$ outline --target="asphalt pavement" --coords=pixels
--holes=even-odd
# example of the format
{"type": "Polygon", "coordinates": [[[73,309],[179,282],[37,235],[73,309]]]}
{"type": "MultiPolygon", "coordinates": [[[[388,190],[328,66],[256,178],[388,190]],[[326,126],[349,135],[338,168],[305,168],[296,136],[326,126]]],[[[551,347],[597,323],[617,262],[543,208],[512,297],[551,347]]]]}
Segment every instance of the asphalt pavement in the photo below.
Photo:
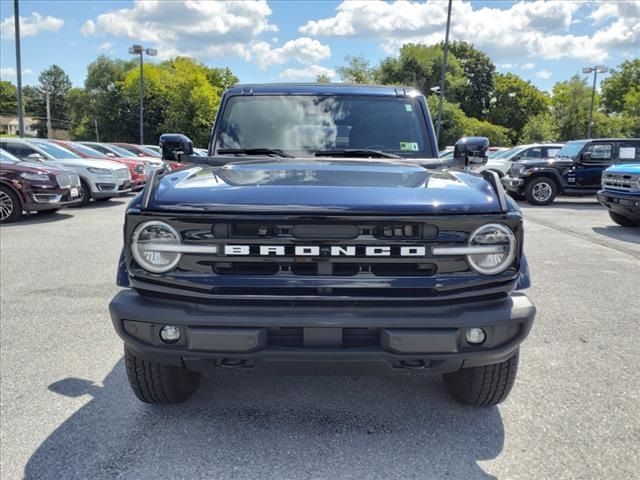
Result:
{"type": "Polygon", "coordinates": [[[309,377],[206,376],[194,397],[183,405],[160,407],[141,404],[129,390],[122,359],[122,345],[112,328],[106,305],[115,292],[116,264],[122,241],[122,224],[127,198],[78,209],[69,209],[52,216],[33,215],[19,223],[0,227],[0,476],[5,480],[22,478],[65,479],[441,479],[620,479],[637,478],[640,462],[640,347],[635,335],[640,333],[640,230],[614,226],[604,209],[591,199],[561,199],[551,207],[523,207],[526,220],[526,248],[534,282],[529,294],[539,309],[532,333],[521,349],[519,377],[507,403],[483,410],[457,405],[446,395],[439,378],[309,377]]]}

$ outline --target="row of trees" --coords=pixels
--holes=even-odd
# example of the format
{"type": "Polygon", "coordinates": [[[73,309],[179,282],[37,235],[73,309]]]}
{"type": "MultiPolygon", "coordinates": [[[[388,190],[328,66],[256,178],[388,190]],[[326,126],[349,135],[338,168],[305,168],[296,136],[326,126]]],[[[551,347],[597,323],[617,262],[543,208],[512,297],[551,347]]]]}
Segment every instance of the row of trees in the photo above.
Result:
{"type": "MultiPolygon", "coordinates": [[[[453,42],[450,47],[440,142],[441,146],[450,145],[462,135],[487,135],[493,145],[509,145],[539,141],[568,140],[586,136],[592,90],[587,78],[577,74],[568,80],[556,83],[551,93],[541,91],[531,83],[511,73],[497,73],[495,65],[487,55],[466,42],[453,42]]],[[[34,127],[40,136],[47,137],[46,99],[48,95],[53,129],[66,129],[74,139],[95,139],[98,134],[102,141],[138,141],[140,75],[137,60],[128,61],[101,56],[89,65],[83,88],[75,88],[64,71],[55,65],[40,73],[38,86],[27,86],[23,89],[26,115],[36,118],[34,127]]],[[[180,57],[158,64],[144,65],[145,143],[155,143],[163,131],[178,131],[188,133],[197,145],[206,145],[222,91],[239,81],[228,68],[210,68],[192,59],[180,57]]],[[[428,104],[434,120],[437,111],[443,52],[443,45],[405,44],[397,57],[386,57],[374,68],[364,57],[347,57],[345,65],[336,68],[342,82],[413,85],[428,95],[428,104]]],[[[602,84],[600,93],[596,93],[592,136],[640,136],[640,58],[623,62],[602,84]]],[[[3,80],[0,84],[0,115],[14,115],[17,110],[16,86],[3,80]]],[[[330,78],[321,76],[316,81],[329,82],[330,78]]]]}
{"type": "MultiPolygon", "coordinates": [[[[84,88],[74,88],[67,74],[56,64],[40,73],[38,86],[23,88],[25,115],[37,119],[33,127],[40,137],[47,137],[46,110],[46,97],[49,96],[52,129],[67,129],[72,139],[96,139],[99,135],[100,141],[119,141],[138,142],[140,83],[139,66],[136,61],[128,61],[101,56],[89,65],[84,88]]],[[[145,103],[144,120],[145,142],[155,144],[160,134],[169,131],[187,132],[196,145],[207,145],[212,122],[217,111],[222,91],[239,81],[228,68],[210,68],[188,58],[179,57],[162,63],[144,65],[144,99],[145,103]]],[[[17,110],[17,89],[11,82],[0,82],[0,115],[14,115],[17,110]]]]}
{"type": "MultiPolygon", "coordinates": [[[[569,140],[586,136],[592,91],[587,78],[577,74],[568,80],[556,83],[550,94],[540,90],[531,83],[511,73],[497,73],[495,65],[487,55],[466,42],[452,42],[445,79],[445,99],[443,107],[441,146],[450,145],[462,135],[481,135],[489,137],[493,145],[507,145],[540,141],[569,140]]],[[[342,82],[412,85],[429,95],[428,102],[432,117],[436,118],[438,103],[437,97],[442,68],[443,45],[407,44],[400,48],[399,56],[386,58],[375,68],[364,57],[346,57],[346,65],[336,68],[342,82]]],[[[640,136],[640,58],[623,62],[602,84],[600,93],[596,93],[592,130],[593,136],[640,136]]],[[[330,82],[327,76],[319,76],[317,82],[330,82]]]]}

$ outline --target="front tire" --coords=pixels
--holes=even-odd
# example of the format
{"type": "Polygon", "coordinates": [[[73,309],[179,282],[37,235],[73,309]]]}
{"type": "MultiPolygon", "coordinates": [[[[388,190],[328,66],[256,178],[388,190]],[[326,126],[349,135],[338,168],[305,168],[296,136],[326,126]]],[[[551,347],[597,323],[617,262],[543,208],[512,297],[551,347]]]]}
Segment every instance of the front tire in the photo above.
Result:
{"type": "Polygon", "coordinates": [[[0,186],[0,224],[9,223],[17,221],[21,217],[23,208],[20,199],[12,189],[3,185],[4,186],[0,186]]]}
{"type": "Polygon", "coordinates": [[[528,183],[525,188],[525,197],[530,204],[538,206],[543,206],[551,204],[557,195],[558,191],[558,184],[550,177],[543,176],[535,178],[528,183]]]}
{"type": "Polygon", "coordinates": [[[464,368],[456,372],[443,375],[444,385],[451,396],[461,404],[475,406],[490,406],[499,404],[507,398],[513,386],[517,373],[519,350],[517,350],[510,358],[500,363],[476,367],[464,368]]]}
{"type": "Polygon", "coordinates": [[[125,361],[128,380],[133,391],[137,398],[143,402],[153,404],[169,404],[180,403],[190,398],[199,383],[201,374],[181,367],[166,366],[144,360],[138,357],[125,347],[125,361]]]}
{"type": "Polygon", "coordinates": [[[625,217],[619,214],[609,210],[609,215],[612,220],[619,225],[625,227],[636,227],[640,226],[640,221],[625,217]]]}
{"type": "Polygon", "coordinates": [[[91,192],[90,188],[88,184],[85,180],[81,179],[80,182],[80,202],[72,206],[76,208],[84,206],[88,204],[91,200],[91,192]]]}

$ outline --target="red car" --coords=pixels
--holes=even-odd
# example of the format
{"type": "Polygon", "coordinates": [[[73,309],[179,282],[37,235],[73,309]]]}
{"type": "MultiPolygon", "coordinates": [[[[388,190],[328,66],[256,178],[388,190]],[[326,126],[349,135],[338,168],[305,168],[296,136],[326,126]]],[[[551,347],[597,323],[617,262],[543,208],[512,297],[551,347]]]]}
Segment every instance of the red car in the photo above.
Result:
{"type": "MultiPolygon", "coordinates": [[[[142,146],[133,144],[125,143],[112,143],[111,145],[124,149],[139,157],[144,158],[153,157],[157,158],[161,158],[161,155],[142,146]]],[[[179,162],[165,161],[166,164],[168,164],[170,169],[173,170],[184,167],[179,162]]]]}
{"type": "Polygon", "coordinates": [[[54,213],[61,208],[79,203],[81,199],[79,195],[80,185],[80,178],[74,171],[47,165],[42,162],[31,162],[23,161],[5,151],[0,149],[0,223],[8,223],[18,220],[24,211],[34,211],[44,214],[54,213]]]}
{"type": "Polygon", "coordinates": [[[84,158],[93,158],[113,161],[127,166],[131,174],[132,191],[141,190],[147,182],[147,176],[143,162],[134,158],[126,157],[116,157],[108,156],[103,153],[80,143],[68,141],[52,140],[51,141],[84,158]]]}

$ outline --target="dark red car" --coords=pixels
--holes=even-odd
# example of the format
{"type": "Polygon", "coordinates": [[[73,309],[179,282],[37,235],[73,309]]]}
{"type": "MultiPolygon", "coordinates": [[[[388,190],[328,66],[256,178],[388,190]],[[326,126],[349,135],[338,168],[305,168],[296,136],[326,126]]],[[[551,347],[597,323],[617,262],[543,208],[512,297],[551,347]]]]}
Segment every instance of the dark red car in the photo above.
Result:
{"type": "MultiPolygon", "coordinates": [[[[142,146],[128,143],[123,143],[112,143],[111,145],[124,149],[141,158],[146,158],[150,157],[161,158],[161,155],[142,146]]],[[[185,166],[177,162],[167,161],[163,161],[168,165],[171,170],[181,168],[185,166]]]]}
{"type": "Polygon", "coordinates": [[[35,211],[39,213],[53,213],[63,207],[78,204],[81,200],[79,195],[80,187],[80,180],[78,175],[73,171],[36,162],[29,162],[23,161],[0,148],[0,223],[8,223],[18,220],[24,211],[35,211]]]}
{"type": "Polygon", "coordinates": [[[147,174],[143,162],[134,158],[126,157],[117,157],[109,156],[99,151],[80,143],[70,141],[52,140],[51,141],[84,158],[92,158],[113,161],[127,166],[131,174],[131,183],[133,191],[141,190],[147,182],[147,174]]]}

